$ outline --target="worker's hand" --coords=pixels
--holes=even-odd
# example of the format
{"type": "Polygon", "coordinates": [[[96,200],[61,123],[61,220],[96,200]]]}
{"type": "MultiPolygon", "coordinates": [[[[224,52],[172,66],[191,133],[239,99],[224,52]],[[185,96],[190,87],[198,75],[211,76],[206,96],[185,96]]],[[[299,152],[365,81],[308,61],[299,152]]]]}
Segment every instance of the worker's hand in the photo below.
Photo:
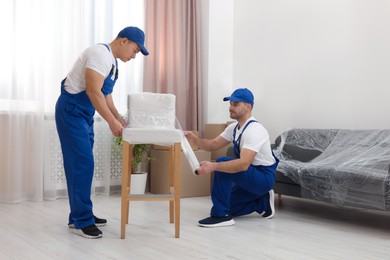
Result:
{"type": "Polygon", "coordinates": [[[122,125],[124,127],[127,125],[125,120],[120,114],[119,116],[118,114],[117,119],[122,125]]]}
{"type": "Polygon", "coordinates": [[[114,136],[118,137],[122,135],[123,128],[124,128],[121,122],[115,119],[116,120],[114,120],[110,122],[109,121],[109,125],[110,129],[114,136]]]}
{"type": "Polygon", "coordinates": [[[201,168],[197,169],[197,174],[200,175],[204,175],[209,174],[214,171],[216,170],[216,162],[204,161],[200,163],[200,167],[201,168]]]}
{"type": "Polygon", "coordinates": [[[196,139],[197,141],[198,137],[190,131],[184,131],[184,134],[188,140],[189,141],[196,144],[196,139]]]}

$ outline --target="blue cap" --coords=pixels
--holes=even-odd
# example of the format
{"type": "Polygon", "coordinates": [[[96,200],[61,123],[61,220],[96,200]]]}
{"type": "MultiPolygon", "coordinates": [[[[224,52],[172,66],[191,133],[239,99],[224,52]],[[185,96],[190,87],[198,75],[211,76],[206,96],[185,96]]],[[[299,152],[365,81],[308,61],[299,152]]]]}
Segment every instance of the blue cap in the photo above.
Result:
{"type": "Polygon", "coordinates": [[[226,97],[222,100],[224,101],[228,101],[229,100],[233,102],[243,102],[248,103],[253,105],[254,103],[254,97],[251,91],[246,88],[239,88],[241,89],[237,89],[230,95],[232,96],[226,97]]]}
{"type": "Polygon", "coordinates": [[[117,37],[124,38],[126,38],[134,42],[138,45],[140,49],[142,54],[146,56],[150,54],[149,53],[145,46],[144,47],[145,37],[144,32],[140,29],[136,27],[127,27],[125,28],[119,32],[117,37]]]}

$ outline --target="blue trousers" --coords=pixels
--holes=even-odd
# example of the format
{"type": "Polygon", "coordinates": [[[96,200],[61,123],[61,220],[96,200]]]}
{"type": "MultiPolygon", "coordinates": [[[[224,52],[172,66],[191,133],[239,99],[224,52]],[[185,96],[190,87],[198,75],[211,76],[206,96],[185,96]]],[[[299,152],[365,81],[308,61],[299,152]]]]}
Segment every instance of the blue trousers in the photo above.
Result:
{"type": "MultiPolygon", "coordinates": [[[[211,210],[210,215],[214,217],[219,217],[228,215],[237,216],[246,215],[256,211],[260,214],[264,211],[267,210],[269,197],[268,193],[273,187],[275,180],[275,174],[278,161],[274,165],[268,166],[249,166],[248,171],[239,172],[234,174],[216,171],[214,173],[211,196],[213,205],[211,210]]],[[[232,158],[223,156],[219,158],[215,161],[220,162],[232,160],[232,158]]]]}
{"type": "Polygon", "coordinates": [[[70,205],[69,224],[74,224],[75,228],[79,229],[94,224],[91,196],[91,188],[94,171],[94,159],[92,150],[94,143],[93,117],[95,110],[84,92],[77,94],[70,94],[62,89],[62,93],[57,101],[55,115],[57,129],[59,136],[62,151],[70,205]]]}

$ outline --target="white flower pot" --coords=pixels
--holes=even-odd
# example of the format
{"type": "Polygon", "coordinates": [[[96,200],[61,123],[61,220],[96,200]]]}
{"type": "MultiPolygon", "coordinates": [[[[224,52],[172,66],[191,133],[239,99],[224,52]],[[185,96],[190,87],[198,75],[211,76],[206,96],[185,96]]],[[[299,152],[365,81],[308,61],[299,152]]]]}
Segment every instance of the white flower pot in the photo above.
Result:
{"type": "Polygon", "coordinates": [[[130,194],[134,195],[145,194],[146,185],[147,179],[147,173],[145,172],[141,172],[143,173],[136,173],[130,174],[131,179],[130,194]]]}

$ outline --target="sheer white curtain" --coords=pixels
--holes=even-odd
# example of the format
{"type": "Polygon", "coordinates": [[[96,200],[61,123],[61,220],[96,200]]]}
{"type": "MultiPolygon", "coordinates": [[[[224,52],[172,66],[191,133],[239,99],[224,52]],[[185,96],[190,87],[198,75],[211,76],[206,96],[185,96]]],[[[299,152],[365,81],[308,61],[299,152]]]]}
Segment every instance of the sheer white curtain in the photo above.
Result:
{"type": "MultiPolygon", "coordinates": [[[[65,185],[61,157],[53,115],[55,103],[60,92],[60,82],[65,76],[79,54],[90,45],[101,42],[110,42],[122,28],[131,25],[144,28],[144,0],[118,0],[114,1],[98,0],[3,0],[0,12],[0,22],[1,26],[0,43],[1,70],[0,81],[0,202],[14,203],[26,200],[54,199],[65,194],[64,189],[65,185]]],[[[112,136],[105,122],[97,119],[95,156],[98,166],[95,172],[95,189],[107,193],[107,189],[118,176],[112,173],[112,168],[118,168],[118,162],[112,148],[112,136]]],[[[126,93],[142,91],[143,58],[141,56],[128,64],[119,63],[120,75],[114,91],[114,100],[120,112],[125,113],[127,109],[126,93]]]]}

